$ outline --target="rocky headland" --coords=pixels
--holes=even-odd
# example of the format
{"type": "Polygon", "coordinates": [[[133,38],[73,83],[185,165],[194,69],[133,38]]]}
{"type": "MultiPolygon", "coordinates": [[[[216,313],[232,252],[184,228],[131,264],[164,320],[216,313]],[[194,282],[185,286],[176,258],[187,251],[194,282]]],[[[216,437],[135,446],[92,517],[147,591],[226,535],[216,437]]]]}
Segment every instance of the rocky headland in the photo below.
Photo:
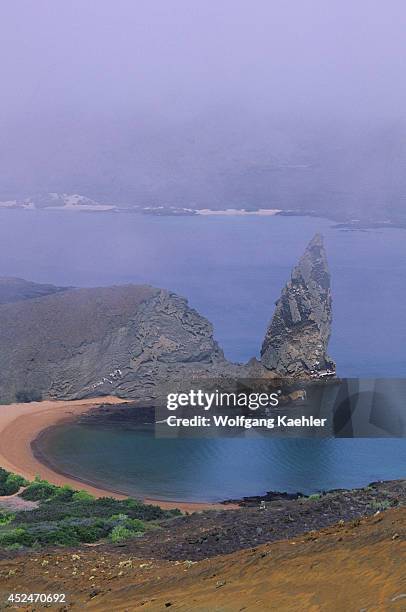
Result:
{"type": "Polygon", "coordinates": [[[244,365],[228,362],[214,337],[211,323],[188,305],[187,300],[169,291],[142,285],[134,285],[81,289],[39,285],[16,279],[0,279],[0,403],[45,399],[73,399],[111,395],[152,403],[165,396],[169,381],[173,389],[187,382],[206,379],[231,380],[246,378],[268,379],[281,376],[304,378],[323,376],[325,370],[333,370],[334,364],[326,354],[331,325],[331,304],[330,279],[322,237],[317,235],[310,243],[282,293],[264,341],[260,361],[253,359],[244,365]]]}

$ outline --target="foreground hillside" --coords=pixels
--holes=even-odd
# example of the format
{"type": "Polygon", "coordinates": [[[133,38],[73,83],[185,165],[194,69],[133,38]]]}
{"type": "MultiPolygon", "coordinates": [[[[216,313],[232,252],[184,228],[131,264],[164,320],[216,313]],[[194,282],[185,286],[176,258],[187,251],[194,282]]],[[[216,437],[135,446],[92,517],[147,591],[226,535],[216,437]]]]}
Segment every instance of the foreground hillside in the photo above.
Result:
{"type": "Polygon", "coordinates": [[[56,609],[135,610],[232,611],[239,610],[303,610],[316,611],[405,610],[406,590],[404,568],[406,560],[406,480],[379,482],[362,489],[344,490],[294,499],[282,494],[269,494],[263,504],[246,497],[243,507],[181,515],[179,511],[169,511],[131,499],[93,498],[87,493],[37,480],[31,483],[3,470],[0,490],[0,607],[37,610],[42,607],[39,603],[22,606],[14,596],[22,593],[65,594],[65,601],[58,603],[56,609]]]}
{"type": "MultiPolygon", "coordinates": [[[[65,592],[67,596],[65,609],[118,610],[152,610],[215,611],[230,612],[246,610],[304,610],[315,611],[404,610],[406,603],[406,579],[404,571],[406,560],[406,508],[399,508],[376,514],[370,518],[344,523],[339,523],[318,532],[312,531],[298,537],[196,562],[187,559],[170,561],[131,554],[124,548],[112,547],[108,551],[93,547],[78,550],[36,553],[0,562],[2,595],[18,592],[65,592]]],[[[18,609],[33,610],[33,606],[23,607],[18,609]]]]}

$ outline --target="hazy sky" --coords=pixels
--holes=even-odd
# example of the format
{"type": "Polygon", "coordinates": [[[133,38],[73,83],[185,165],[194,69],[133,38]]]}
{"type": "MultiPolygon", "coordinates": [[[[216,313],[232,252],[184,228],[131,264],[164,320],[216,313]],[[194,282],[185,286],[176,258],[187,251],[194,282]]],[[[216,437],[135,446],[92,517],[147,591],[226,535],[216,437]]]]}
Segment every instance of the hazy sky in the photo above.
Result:
{"type": "MultiPolygon", "coordinates": [[[[201,193],[199,181],[209,186],[215,179],[203,171],[206,163],[217,167],[226,156],[250,160],[251,151],[240,154],[241,144],[249,140],[255,158],[266,159],[265,150],[284,159],[293,148],[291,136],[272,134],[272,147],[263,141],[268,129],[259,122],[260,117],[285,117],[310,127],[316,154],[323,157],[317,147],[321,135],[333,142],[324,129],[331,123],[355,121],[367,126],[389,125],[389,136],[385,136],[389,153],[399,150],[399,130],[392,127],[406,119],[406,80],[403,75],[406,55],[406,2],[400,0],[92,0],[5,0],[0,7],[0,133],[0,190],[11,194],[19,185],[28,189],[103,192],[116,182],[112,193],[151,195],[169,192],[176,178],[175,200],[189,177],[201,193]],[[238,131],[239,144],[233,148],[233,129],[238,131]]],[[[368,139],[358,158],[374,152],[382,137],[379,133],[368,139]]],[[[310,145],[299,144],[300,160],[304,149],[310,145]]],[[[229,191],[217,189],[216,198],[229,191]]],[[[341,155],[344,163],[348,160],[347,150],[341,155]]]]}
{"type": "Polygon", "coordinates": [[[174,0],[7,0],[1,6],[0,23],[1,91],[0,108],[3,117],[19,116],[28,112],[77,113],[113,113],[143,109],[151,113],[181,115],[219,104],[234,103],[262,109],[292,109],[296,112],[317,111],[382,113],[397,116],[406,113],[406,80],[403,75],[406,52],[406,3],[402,0],[218,0],[214,1],[174,0]]]}

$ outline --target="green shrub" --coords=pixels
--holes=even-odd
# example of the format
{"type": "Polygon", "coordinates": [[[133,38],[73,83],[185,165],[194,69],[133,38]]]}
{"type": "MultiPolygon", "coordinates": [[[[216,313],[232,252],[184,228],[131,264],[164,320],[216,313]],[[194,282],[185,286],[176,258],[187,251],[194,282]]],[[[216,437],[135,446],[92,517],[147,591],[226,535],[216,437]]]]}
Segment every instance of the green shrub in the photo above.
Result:
{"type": "Polygon", "coordinates": [[[54,500],[60,502],[71,501],[75,492],[73,488],[68,485],[64,485],[61,487],[57,487],[53,495],[52,496],[52,500],[54,500]]]}
{"type": "Polygon", "coordinates": [[[39,501],[49,499],[53,497],[57,491],[57,487],[48,482],[44,480],[39,480],[36,478],[34,482],[28,485],[26,489],[21,493],[21,497],[26,500],[35,501],[39,501]]]}
{"type": "Polygon", "coordinates": [[[28,480],[24,478],[24,477],[14,473],[10,473],[7,479],[7,481],[12,481],[17,483],[19,487],[23,486],[27,486],[30,484],[28,480]]]}
{"type": "Polygon", "coordinates": [[[10,523],[14,520],[15,516],[15,514],[6,510],[2,510],[4,511],[0,511],[0,525],[4,526],[10,523]]]}
{"type": "Polygon", "coordinates": [[[0,512],[0,547],[19,549],[23,547],[40,547],[48,545],[73,546],[83,543],[93,543],[109,536],[113,543],[136,537],[151,526],[143,521],[154,521],[180,515],[179,510],[164,510],[157,506],[146,504],[134,499],[119,500],[109,497],[96,499],[86,491],[82,490],[77,491],[67,485],[59,487],[37,476],[31,484],[23,478],[0,468],[0,490],[9,494],[16,491],[22,486],[26,487],[20,496],[25,499],[39,502],[38,506],[30,511],[0,512]]]}
{"type": "MultiPolygon", "coordinates": [[[[119,501],[115,499],[116,503],[120,504],[120,511],[126,513],[132,518],[138,518],[145,521],[157,520],[159,519],[176,517],[177,516],[181,516],[181,511],[177,508],[169,510],[163,510],[159,505],[146,504],[131,498],[119,501]]],[[[101,498],[106,500],[112,498],[101,498]]]]}
{"type": "Polygon", "coordinates": [[[118,514],[110,516],[110,521],[116,526],[120,526],[135,532],[145,532],[145,527],[144,522],[138,519],[129,518],[127,514],[118,514]]]}
{"type": "MultiPolygon", "coordinates": [[[[18,492],[19,490],[22,486],[26,486],[30,483],[22,477],[16,474],[10,473],[5,482],[6,487],[14,493],[18,492]]],[[[11,494],[13,493],[8,493],[11,494]]]]}
{"type": "Polygon", "coordinates": [[[5,482],[5,481],[10,473],[6,470],[4,468],[0,467],[0,483],[5,482]]]}
{"type": "Polygon", "coordinates": [[[26,529],[22,528],[15,528],[6,531],[0,532],[0,546],[10,546],[15,544],[20,545],[29,546],[33,544],[34,540],[33,536],[28,533],[26,529]]]}
{"type": "Polygon", "coordinates": [[[32,536],[33,540],[42,546],[51,544],[55,545],[72,546],[82,543],[93,543],[107,536],[111,530],[111,526],[106,521],[91,518],[82,520],[68,519],[58,522],[50,522],[38,524],[32,526],[28,525],[27,528],[28,533],[32,536]]]}
{"type": "Polygon", "coordinates": [[[387,500],[384,500],[380,501],[373,501],[371,504],[371,508],[376,511],[383,511],[389,509],[392,505],[391,501],[387,500]]]}
{"type": "MultiPolygon", "coordinates": [[[[15,523],[33,523],[47,521],[56,521],[65,519],[67,517],[85,518],[90,516],[108,519],[113,515],[124,514],[131,518],[135,518],[145,521],[157,520],[174,517],[180,514],[180,510],[163,510],[159,506],[147,505],[134,500],[118,500],[108,497],[82,501],[73,502],[72,500],[62,502],[54,496],[40,503],[39,507],[27,512],[20,512],[16,513],[15,523]]],[[[30,499],[31,495],[24,492],[22,496],[30,499]]]]}
{"type": "Polygon", "coordinates": [[[145,526],[143,522],[141,520],[137,519],[127,519],[125,522],[125,527],[135,532],[144,532],[145,530],[145,526]]]}
{"type": "Polygon", "coordinates": [[[21,486],[27,485],[29,483],[23,477],[13,473],[8,472],[2,468],[0,468],[0,496],[11,495],[17,493],[21,486]]]}
{"type": "Polygon", "coordinates": [[[77,491],[66,485],[59,487],[37,477],[36,477],[33,483],[30,483],[21,495],[25,500],[38,501],[51,500],[59,503],[63,501],[70,502],[87,502],[92,501],[95,499],[91,494],[84,490],[77,491]]]}
{"type": "Polygon", "coordinates": [[[121,522],[126,520],[129,518],[127,514],[121,513],[117,514],[115,514],[110,517],[111,522],[112,521],[116,521],[121,522]]]}
{"type": "Polygon", "coordinates": [[[12,495],[18,492],[18,491],[20,487],[18,485],[17,487],[15,483],[4,481],[6,482],[0,483],[0,496],[5,496],[12,495]]]}
{"type": "MultiPolygon", "coordinates": [[[[130,509],[135,509],[143,505],[144,504],[140,501],[136,499],[130,498],[126,498],[128,499],[122,500],[123,506],[124,506],[130,509]]],[[[112,498],[103,498],[106,499],[114,499],[112,498]]]]}
{"type": "Polygon", "coordinates": [[[45,529],[42,534],[37,534],[38,542],[43,545],[49,544],[53,544],[63,546],[74,546],[79,544],[80,540],[79,535],[76,529],[72,526],[68,526],[62,525],[63,526],[58,526],[54,529],[45,529]]]}
{"type": "Polygon", "coordinates": [[[21,544],[15,543],[10,545],[9,545],[5,547],[6,549],[10,551],[21,550],[23,548],[21,544]]]}
{"type": "Polygon", "coordinates": [[[96,524],[86,526],[78,526],[76,529],[80,542],[85,543],[92,543],[96,542],[109,534],[111,528],[103,526],[99,526],[96,524]]]}
{"type": "Polygon", "coordinates": [[[78,490],[80,491],[75,491],[72,496],[72,501],[75,502],[83,502],[92,501],[95,499],[93,495],[84,490],[78,490]]]}
{"type": "Polygon", "coordinates": [[[115,543],[123,541],[130,539],[134,536],[134,532],[121,525],[116,525],[111,532],[110,537],[113,543],[115,543]]]}

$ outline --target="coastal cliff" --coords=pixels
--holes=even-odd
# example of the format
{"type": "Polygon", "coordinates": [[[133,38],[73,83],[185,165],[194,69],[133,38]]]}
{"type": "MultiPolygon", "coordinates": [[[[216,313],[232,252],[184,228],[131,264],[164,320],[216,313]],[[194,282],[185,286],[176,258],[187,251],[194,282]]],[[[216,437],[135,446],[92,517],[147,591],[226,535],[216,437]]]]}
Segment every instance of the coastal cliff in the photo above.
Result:
{"type": "Polygon", "coordinates": [[[147,286],[128,285],[100,288],[78,289],[43,286],[13,280],[14,289],[10,293],[10,284],[3,280],[4,299],[2,304],[0,283],[0,402],[27,401],[47,398],[70,399],[108,395],[151,402],[165,396],[170,383],[171,391],[195,379],[235,380],[239,378],[274,378],[279,375],[307,378],[334,366],[326,354],[331,324],[331,305],[330,282],[322,239],[317,235],[311,242],[283,291],[262,347],[261,362],[253,359],[245,365],[231,363],[225,359],[223,352],[214,338],[212,324],[188,305],[187,300],[171,292],[147,286]]]}
{"type": "Polygon", "coordinates": [[[213,338],[213,326],[188,305],[186,300],[170,292],[146,286],[127,285],[107,288],[74,289],[36,299],[28,299],[0,306],[0,398],[2,402],[19,400],[19,393],[24,392],[30,400],[45,397],[72,399],[97,395],[116,394],[123,397],[154,399],[157,388],[170,380],[184,379],[185,375],[206,374],[213,369],[220,371],[228,365],[220,348],[213,338]]]}
{"type": "Polygon", "coordinates": [[[283,376],[321,376],[335,373],[335,364],[327,354],[327,348],[331,332],[332,314],[332,304],[330,284],[330,275],[322,235],[316,234],[307,247],[297,266],[293,270],[290,281],[286,284],[278,301],[261,349],[261,364],[283,376]]]}

